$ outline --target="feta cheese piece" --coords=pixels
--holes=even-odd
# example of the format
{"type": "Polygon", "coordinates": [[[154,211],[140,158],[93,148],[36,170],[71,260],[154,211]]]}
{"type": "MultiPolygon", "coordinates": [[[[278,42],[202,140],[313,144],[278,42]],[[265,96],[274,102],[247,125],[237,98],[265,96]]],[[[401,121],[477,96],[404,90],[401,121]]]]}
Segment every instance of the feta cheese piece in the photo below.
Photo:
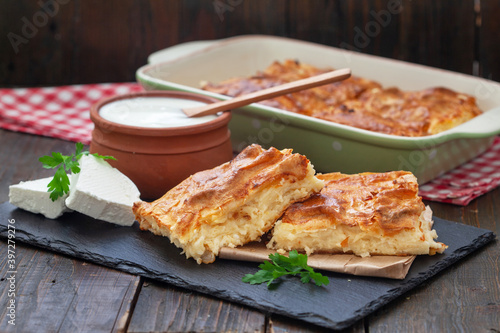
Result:
{"type": "Polygon", "coordinates": [[[72,174],[70,178],[70,192],[65,202],[67,207],[74,210],[97,219],[125,226],[129,226],[133,224],[135,219],[132,209],[133,203],[140,200],[140,193],[135,184],[126,176],[107,162],[91,155],[84,155],[79,159],[80,172],[76,174],[72,174]]]}
{"type": "Polygon", "coordinates": [[[21,182],[18,184],[9,186],[9,199],[10,203],[22,209],[35,213],[39,213],[50,219],[54,219],[62,215],[63,213],[71,210],[66,207],[65,200],[68,195],[59,198],[55,201],[50,200],[50,194],[47,187],[48,183],[52,180],[52,177],[21,182]]]}

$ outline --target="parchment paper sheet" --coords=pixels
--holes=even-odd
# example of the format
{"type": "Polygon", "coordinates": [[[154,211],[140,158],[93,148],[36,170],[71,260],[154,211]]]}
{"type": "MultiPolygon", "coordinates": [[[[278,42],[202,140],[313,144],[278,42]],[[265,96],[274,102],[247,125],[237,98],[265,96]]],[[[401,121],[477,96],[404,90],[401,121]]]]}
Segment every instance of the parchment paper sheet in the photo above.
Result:
{"type": "MultiPolygon", "coordinates": [[[[396,279],[404,279],[406,276],[416,256],[381,256],[361,257],[349,254],[312,254],[308,256],[308,265],[313,268],[317,269],[362,276],[382,277],[396,279]]],[[[231,248],[225,247],[220,250],[219,257],[223,259],[257,262],[261,262],[269,259],[268,255],[277,251],[267,249],[263,243],[254,242],[243,246],[235,248],[231,248]]]]}

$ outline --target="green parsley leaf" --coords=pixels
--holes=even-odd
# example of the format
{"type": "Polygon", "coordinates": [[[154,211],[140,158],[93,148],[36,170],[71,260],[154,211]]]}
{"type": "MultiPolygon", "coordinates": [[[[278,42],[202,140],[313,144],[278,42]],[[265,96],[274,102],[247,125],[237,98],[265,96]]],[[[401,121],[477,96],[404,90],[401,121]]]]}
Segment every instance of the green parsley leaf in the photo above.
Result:
{"type": "Polygon", "coordinates": [[[64,162],[63,154],[54,152],[49,156],[44,156],[39,159],[43,164],[43,167],[48,169],[52,169],[57,167],[62,163],[64,162]]]}
{"type": "Polygon", "coordinates": [[[49,182],[47,186],[50,193],[50,197],[54,202],[58,198],[62,196],[69,191],[69,180],[68,176],[65,171],[63,166],[60,166],[57,170],[52,180],[49,182]]]}
{"type": "Polygon", "coordinates": [[[253,275],[252,274],[248,274],[243,277],[241,281],[252,284],[260,284],[274,279],[272,271],[264,270],[259,270],[258,272],[253,275]]]}
{"type": "MultiPolygon", "coordinates": [[[[79,142],[77,142],[75,146],[76,146],[75,156],[78,156],[82,154],[84,146],[83,143],[79,142]]],[[[79,159],[79,158],[80,157],[76,158],[79,159]]]]}
{"type": "Polygon", "coordinates": [[[112,156],[104,155],[100,155],[96,153],[94,153],[89,155],[92,155],[98,158],[106,160],[108,159],[111,160],[115,160],[117,159],[112,156]]]}
{"type": "Polygon", "coordinates": [[[68,156],[57,152],[52,152],[51,155],[46,155],[39,158],[39,160],[42,164],[43,168],[50,169],[57,169],[53,178],[47,186],[52,201],[56,201],[60,197],[69,192],[70,181],[67,172],[71,171],[74,174],[79,173],[80,169],[78,160],[84,155],[92,155],[98,158],[105,160],[109,159],[116,160],[114,157],[100,155],[96,153],[91,154],[87,151],[83,151],[84,147],[83,143],[77,142],[75,148],[75,153],[68,156]]]}
{"type": "Polygon", "coordinates": [[[270,254],[269,257],[270,261],[266,261],[258,266],[261,269],[254,274],[247,274],[241,280],[246,283],[255,284],[267,283],[268,288],[270,288],[277,282],[279,278],[286,275],[299,276],[302,283],[308,283],[312,281],[318,286],[329,284],[329,278],[319,273],[314,271],[311,267],[307,265],[307,255],[303,254],[300,254],[295,250],[289,252],[288,257],[278,254],[280,253],[270,254]]]}
{"type": "Polygon", "coordinates": [[[80,172],[80,169],[78,161],[74,160],[66,160],[65,163],[65,168],[75,174],[80,172]]]}

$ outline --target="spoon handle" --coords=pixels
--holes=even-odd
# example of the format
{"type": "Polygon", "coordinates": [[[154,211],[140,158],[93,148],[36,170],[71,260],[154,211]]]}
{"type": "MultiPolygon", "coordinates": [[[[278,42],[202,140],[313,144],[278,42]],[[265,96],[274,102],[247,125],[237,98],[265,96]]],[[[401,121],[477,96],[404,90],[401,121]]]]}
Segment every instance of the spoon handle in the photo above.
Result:
{"type": "Polygon", "coordinates": [[[304,79],[299,80],[276,86],[266,89],[243,95],[227,100],[205,105],[198,107],[188,108],[181,110],[189,117],[193,117],[214,114],[221,111],[226,111],[231,109],[241,107],[253,103],[294,92],[311,88],[346,79],[351,76],[351,70],[347,68],[329,72],[304,79]]]}

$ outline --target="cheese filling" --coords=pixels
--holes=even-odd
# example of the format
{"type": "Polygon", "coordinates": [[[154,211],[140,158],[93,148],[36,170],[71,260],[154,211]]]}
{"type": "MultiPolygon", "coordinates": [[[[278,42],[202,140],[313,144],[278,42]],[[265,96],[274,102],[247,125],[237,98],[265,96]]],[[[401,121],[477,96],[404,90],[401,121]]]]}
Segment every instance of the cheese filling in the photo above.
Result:
{"type": "Polygon", "coordinates": [[[404,230],[390,237],[386,237],[382,234],[366,233],[360,232],[359,227],[354,227],[343,224],[338,224],[330,228],[310,230],[296,230],[293,225],[277,221],[273,231],[273,237],[267,245],[270,248],[288,251],[295,249],[308,253],[352,253],[364,257],[372,255],[416,255],[442,253],[445,248],[442,243],[436,242],[437,234],[432,228],[432,210],[427,206],[415,223],[415,228],[404,230]]]}

